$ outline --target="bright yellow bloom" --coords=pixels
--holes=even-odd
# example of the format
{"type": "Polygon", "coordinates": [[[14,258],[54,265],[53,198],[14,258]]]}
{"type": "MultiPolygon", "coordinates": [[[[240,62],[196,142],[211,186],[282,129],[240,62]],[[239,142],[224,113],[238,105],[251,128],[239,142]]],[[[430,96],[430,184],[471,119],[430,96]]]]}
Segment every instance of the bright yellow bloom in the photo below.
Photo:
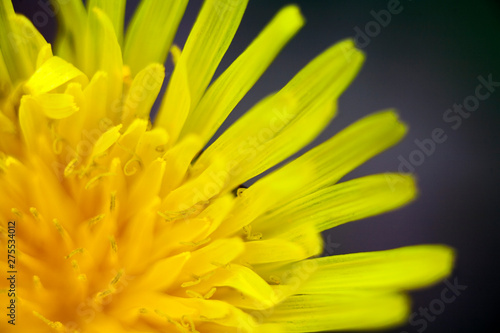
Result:
{"type": "Polygon", "coordinates": [[[301,332],[382,327],[403,322],[408,314],[408,300],[403,291],[431,284],[449,274],[453,259],[452,250],[444,246],[415,246],[385,251],[317,258],[322,251],[321,230],[394,209],[412,200],[417,192],[411,175],[380,174],[336,184],[341,177],[368,159],[399,141],[407,130],[392,110],[380,112],[358,121],[334,137],[245,189],[234,189],[295,153],[317,136],[335,114],[336,100],[360,68],[364,55],[348,40],[338,43],[314,59],[281,90],[259,102],[200,155],[201,150],[286,43],[303,26],[303,18],[295,5],[284,8],[230,67],[211,84],[214,73],[233,37],[246,7],[246,0],[206,0],[183,50],[171,44],[188,0],[143,0],[124,35],[122,31],[125,0],[88,0],[86,9],[80,0],[53,0],[60,17],[60,30],[54,51],[25,16],[16,15],[9,0],[0,0],[0,244],[1,332],[74,332],[85,333],[154,332],[301,332]],[[170,51],[175,65],[155,123],[149,121],[150,110],[165,78],[164,61],[170,51]]]}

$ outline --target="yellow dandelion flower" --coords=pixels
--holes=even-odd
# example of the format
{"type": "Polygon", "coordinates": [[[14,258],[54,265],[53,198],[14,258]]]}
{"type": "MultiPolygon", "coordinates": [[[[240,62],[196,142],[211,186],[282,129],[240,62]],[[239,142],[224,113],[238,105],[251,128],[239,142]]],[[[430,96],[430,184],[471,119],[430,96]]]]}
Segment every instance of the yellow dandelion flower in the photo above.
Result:
{"type": "Polygon", "coordinates": [[[364,58],[350,40],[341,41],[315,58],[282,89],[259,102],[201,153],[223,121],[258,79],[284,45],[303,26],[303,19],[296,5],[283,8],[248,47],[215,81],[213,76],[239,25],[247,0],[206,0],[183,49],[171,44],[188,0],[142,0],[127,30],[123,33],[125,1],[88,0],[86,6],[79,0],[53,0],[60,26],[54,50],[26,17],[15,14],[10,0],[0,0],[0,233],[2,277],[0,281],[1,332],[69,332],[74,333],[147,332],[303,332],[384,327],[405,321],[409,306],[404,291],[437,282],[451,271],[453,250],[439,245],[415,246],[377,252],[318,257],[322,251],[321,230],[397,208],[415,198],[416,190],[412,175],[385,174],[373,175],[337,184],[341,177],[368,159],[399,141],[407,130],[392,110],[378,112],[353,124],[339,134],[244,189],[238,186],[283,161],[313,140],[335,114],[337,98],[357,73],[364,58]],[[164,62],[170,52],[175,65],[156,120],[150,123],[150,111],[165,79],[164,62]]]}

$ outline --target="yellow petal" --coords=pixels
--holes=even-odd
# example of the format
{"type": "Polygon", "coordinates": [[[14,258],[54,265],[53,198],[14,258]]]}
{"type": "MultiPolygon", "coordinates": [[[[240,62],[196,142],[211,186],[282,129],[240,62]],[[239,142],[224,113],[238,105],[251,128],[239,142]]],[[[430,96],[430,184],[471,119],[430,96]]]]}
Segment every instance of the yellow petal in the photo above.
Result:
{"type": "Polygon", "coordinates": [[[122,122],[124,126],[128,126],[134,118],[147,119],[154,103],[161,88],[165,75],[165,70],[162,64],[150,64],[136,75],[128,92],[123,107],[122,122]]]}
{"type": "Polygon", "coordinates": [[[35,69],[37,56],[41,48],[47,44],[43,37],[33,25],[30,20],[23,16],[15,14],[12,4],[10,0],[0,0],[0,48],[2,51],[2,56],[11,78],[13,82],[24,79],[31,75],[35,69]]]}
{"type": "Polygon", "coordinates": [[[243,242],[237,238],[217,240],[212,242],[206,246],[193,252],[190,260],[186,264],[186,266],[179,279],[183,282],[192,280],[193,275],[196,276],[201,276],[221,266],[226,265],[239,255],[244,249],[243,242]]]}
{"type": "Polygon", "coordinates": [[[435,283],[449,275],[453,266],[454,256],[453,250],[448,247],[440,245],[421,245],[400,248],[391,250],[340,255],[321,258],[311,259],[318,268],[299,290],[298,293],[309,294],[319,294],[336,293],[340,291],[357,290],[390,291],[408,290],[423,287],[435,283]]]}
{"type": "Polygon", "coordinates": [[[184,48],[174,70],[156,120],[155,125],[166,129],[172,139],[172,144],[176,142],[185,121],[189,113],[198,103],[205,91],[219,63],[228,47],[238,27],[247,4],[248,0],[231,1],[206,0],[187,40],[184,48]],[[177,91],[181,81],[184,87],[184,80],[188,84],[184,91],[177,91]],[[189,103],[181,102],[186,99],[185,93],[189,96],[189,103]]]}
{"type": "Polygon", "coordinates": [[[208,166],[213,155],[231,156],[230,163],[240,167],[241,173],[233,174],[227,185],[229,189],[259,174],[283,160],[299,150],[317,136],[335,113],[336,99],[352,80],[359,69],[363,60],[363,56],[361,52],[355,50],[353,41],[347,40],[335,45],[313,60],[302,70],[276,95],[266,98],[249,111],[218,138],[201,156],[196,165],[202,170],[208,166]],[[346,58],[344,52],[345,48],[352,49],[350,58],[346,58]]]}
{"type": "Polygon", "coordinates": [[[46,61],[53,57],[53,54],[51,44],[45,44],[40,50],[40,51],[37,57],[36,63],[36,67],[37,69],[41,67],[46,61]]]}
{"type": "Polygon", "coordinates": [[[153,264],[153,266],[148,269],[147,272],[140,276],[135,287],[140,288],[147,288],[150,290],[163,290],[170,286],[171,284],[177,277],[184,267],[184,264],[190,259],[190,252],[184,252],[177,255],[169,257],[159,260],[153,264]]]}
{"type": "Polygon", "coordinates": [[[401,324],[408,317],[409,304],[407,296],[398,294],[337,294],[327,295],[297,295],[289,298],[275,308],[274,312],[266,321],[270,323],[281,324],[286,332],[314,332],[334,330],[376,329],[401,324]]]}
{"type": "MultiPolygon", "coordinates": [[[[124,248],[120,247],[121,250],[119,254],[126,271],[133,275],[141,273],[148,267],[148,263],[144,258],[149,258],[156,252],[151,241],[155,232],[157,212],[160,202],[159,198],[155,197],[151,198],[147,201],[142,201],[142,206],[136,210],[139,213],[127,218],[127,227],[121,238],[124,244],[136,243],[137,247],[128,246],[124,248]]],[[[157,163],[156,168],[152,167],[149,169],[162,169],[161,163],[157,163]]],[[[126,204],[130,205],[130,201],[126,204]]]]}
{"type": "Polygon", "coordinates": [[[276,171],[277,174],[288,173],[292,170],[297,170],[296,177],[302,176],[301,168],[311,175],[311,167],[313,176],[307,185],[296,191],[294,197],[299,198],[333,184],[346,174],[367,160],[395,144],[404,136],[407,130],[406,126],[400,122],[397,115],[392,111],[383,111],[368,116],[356,122],[325,142],[305,153],[293,161],[276,171]]]}
{"type": "Polygon", "coordinates": [[[291,5],[281,10],[253,42],[210,87],[201,100],[199,105],[189,115],[182,133],[182,137],[189,133],[196,133],[206,143],[221,125],[228,115],[241,99],[255,83],[277,55],[282,48],[302,26],[304,21],[297,6],[291,5]]]}
{"type": "Polygon", "coordinates": [[[82,114],[83,118],[82,120],[85,130],[90,131],[95,128],[98,128],[99,121],[103,119],[112,123],[111,119],[107,117],[108,111],[110,110],[108,107],[110,101],[108,101],[108,90],[110,86],[109,81],[109,77],[107,73],[99,70],[92,78],[90,82],[83,91],[85,103],[85,110],[82,114]]]}
{"type": "Polygon", "coordinates": [[[192,135],[187,137],[178,144],[166,152],[163,158],[166,162],[166,173],[170,176],[165,180],[163,189],[165,193],[169,193],[172,190],[178,187],[185,178],[193,156],[202,149],[203,144],[197,135],[192,135]]]}
{"type": "Polygon", "coordinates": [[[119,125],[115,126],[103,133],[95,143],[93,150],[93,156],[98,156],[102,154],[104,152],[116,142],[120,136],[120,130],[122,126],[120,123],[119,125]]]}
{"type": "MultiPolygon", "coordinates": [[[[85,100],[81,84],[73,82],[68,84],[64,92],[67,95],[72,96],[75,103],[79,109],[79,111],[70,116],[59,121],[58,132],[61,137],[68,143],[70,147],[75,147],[82,141],[82,134],[87,135],[88,133],[82,133],[82,130],[86,116],[85,100]]],[[[71,156],[67,161],[71,160],[75,156],[71,156]]],[[[97,140],[98,136],[97,135],[93,141],[97,140]]]]}
{"type": "Polygon", "coordinates": [[[244,295],[244,298],[248,298],[250,303],[258,303],[261,308],[267,308],[275,305],[274,300],[274,293],[271,287],[258,275],[251,269],[247,267],[235,264],[232,264],[219,272],[213,280],[208,282],[215,287],[229,287],[244,295]]]}
{"type": "MultiPolygon", "coordinates": [[[[144,172],[140,173],[136,181],[130,189],[128,206],[133,207],[137,207],[137,209],[141,209],[141,207],[145,206],[156,197],[162,183],[162,179],[165,174],[166,162],[162,159],[155,159],[153,162],[146,166],[144,172]]],[[[158,208],[154,209],[155,217],[157,212],[158,208]]]]}
{"type": "Polygon", "coordinates": [[[45,131],[46,120],[45,120],[42,112],[38,103],[30,96],[24,96],[21,100],[19,111],[19,122],[22,134],[26,144],[30,149],[34,149],[39,143],[38,137],[42,135],[45,131]]]}
{"type": "Polygon", "coordinates": [[[12,81],[6,64],[4,58],[2,54],[2,50],[0,48],[0,96],[7,96],[10,89],[11,84],[12,86],[12,81]]]}
{"type": "Polygon", "coordinates": [[[79,110],[75,103],[73,96],[66,94],[43,94],[34,96],[34,98],[40,106],[42,111],[48,118],[55,119],[62,119],[68,117],[79,110]]]}
{"type": "Polygon", "coordinates": [[[165,148],[167,144],[169,139],[168,134],[165,130],[160,128],[156,128],[145,132],[142,136],[138,143],[136,151],[137,154],[145,165],[150,163],[157,158],[163,156],[165,152],[165,148]]]}
{"type": "Polygon", "coordinates": [[[64,85],[69,82],[74,81],[86,85],[88,81],[87,77],[73,65],[58,57],[52,57],[44,62],[36,71],[25,84],[25,88],[33,95],[49,92],[64,85]]]}
{"type": "Polygon", "coordinates": [[[56,46],[55,53],[67,61],[68,61],[81,69],[84,65],[86,55],[85,50],[85,44],[82,37],[85,34],[87,22],[87,12],[82,1],[80,0],[52,0],[51,2],[55,8],[58,20],[58,32],[55,45],[56,46]]]}
{"type": "MultiPolygon", "coordinates": [[[[301,164],[300,168],[289,167],[285,170],[280,170],[280,172],[274,172],[260,179],[247,189],[240,192],[235,200],[234,208],[231,213],[221,226],[214,232],[214,236],[225,236],[238,232],[244,227],[248,225],[259,216],[274,208],[282,202],[287,202],[289,198],[295,196],[296,192],[307,186],[314,178],[314,169],[305,167],[301,164]]],[[[232,169],[228,169],[228,175],[231,175],[232,169]]]]}
{"type": "Polygon", "coordinates": [[[87,26],[85,42],[86,51],[85,56],[85,61],[83,70],[89,77],[93,75],[98,71],[105,72],[108,76],[108,92],[103,96],[107,97],[108,105],[121,98],[123,73],[122,70],[122,58],[121,49],[116,36],[112,23],[105,13],[97,7],[92,7],[89,12],[87,26]]]}
{"type": "Polygon", "coordinates": [[[383,174],[363,177],[335,185],[316,192],[292,202],[256,220],[253,224],[254,228],[262,229],[265,234],[267,230],[273,235],[281,233],[279,226],[285,221],[288,227],[306,225],[314,225],[318,231],[326,230],[344,223],[353,221],[372,216],[400,207],[415,198],[416,194],[415,182],[412,176],[400,174],[383,174]]]}
{"type": "Polygon", "coordinates": [[[143,0],[140,4],[131,21],[126,33],[124,47],[124,63],[130,67],[133,76],[143,69],[151,63],[157,63],[164,64],[178,25],[181,19],[188,1],[184,0],[157,1],[153,0],[143,0]]]}
{"type": "Polygon", "coordinates": [[[17,132],[16,125],[10,119],[1,112],[0,113],[0,130],[1,132],[13,134],[17,132]]]}
{"type": "Polygon", "coordinates": [[[117,40],[120,45],[122,44],[124,25],[124,19],[126,0],[89,0],[87,4],[87,8],[90,13],[93,7],[97,7],[103,11],[107,16],[112,24],[113,25],[117,40]]]}
{"type": "Polygon", "coordinates": [[[291,261],[300,260],[306,257],[305,253],[301,246],[293,242],[281,239],[269,239],[265,240],[255,241],[245,243],[245,251],[240,259],[245,263],[254,264],[258,264],[281,261],[291,261]]]}

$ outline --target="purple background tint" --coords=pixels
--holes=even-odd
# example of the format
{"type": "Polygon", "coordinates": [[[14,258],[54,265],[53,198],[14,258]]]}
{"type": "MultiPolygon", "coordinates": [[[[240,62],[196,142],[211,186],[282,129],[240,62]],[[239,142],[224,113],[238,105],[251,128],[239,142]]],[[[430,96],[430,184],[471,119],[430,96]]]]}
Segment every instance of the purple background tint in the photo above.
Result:
{"type": "MultiPolygon", "coordinates": [[[[500,87],[454,131],[442,118],[446,110],[473,93],[478,82],[477,77],[492,75],[494,81],[500,81],[500,6],[494,1],[457,1],[405,0],[400,2],[403,10],[391,18],[391,22],[365,45],[360,45],[367,55],[365,66],[355,81],[340,99],[338,116],[316,143],[330,137],[349,124],[371,112],[390,107],[397,107],[404,121],[410,125],[410,132],[401,144],[376,157],[349,175],[348,179],[368,174],[398,170],[400,155],[407,159],[417,147],[413,141],[429,138],[434,128],[442,128],[447,137],[423,163],[415,168],[421,194],[416,202],[400,210],[338,227],[325,233],[331,242],[341,244],[333,250],[335,254],[385,249],[421,243],[445,243],[457,248],[458,258],[452,277],[469,288],[424,327],[420,323],[384,332],[480,332],[494,327],[498,294],[498,239],[499,169],[500,164],[498,127],[499,123],[500,87]]],[[[370,12],[386,9],[390,1],[296,1],[307,20],[307,24],[245,98],[227,122],[233,121],[261,98],[283,86],[302,66],[334,42],[356,34],[355,27],[365,30],[365,25],[374,19],[370,12]]],[[[223,61],[217,75],[237,57],[279,9],[291,1],[251,0],[235,39],[223,61]]],[[[413,311],[426,307],[439,297],[446,285],[442,284],[413,293],[414,299],[413,311]]],[[[175,42],[182,46],[202,1],[191,1],[175,42]]],[[[32,18],[41,8],[39,2],[14,1],[17,10],[32,18]]],[[[54,21],[39,28],[50,39],[54,32],[54,21]]],[[[132,13],[135,1],[131,1],[127,9],[128,17],[132,13]]]]}

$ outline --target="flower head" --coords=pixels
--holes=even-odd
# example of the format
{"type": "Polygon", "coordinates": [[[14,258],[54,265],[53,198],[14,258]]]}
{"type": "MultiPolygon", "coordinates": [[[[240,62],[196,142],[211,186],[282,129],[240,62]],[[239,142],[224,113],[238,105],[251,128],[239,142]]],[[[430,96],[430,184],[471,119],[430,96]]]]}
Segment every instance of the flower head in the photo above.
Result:
{"type": "Polygon", "coordinates": [[[351,40],[341,41],[315,58],[282,89],[259,102],[202,152],[227,116],[259,78],[283,46],[303,26],[303,18],[295,5],[282,9],[253,42],[216,80],[212,78],[240,23],[247,1],[206,0],[183,49],[171,44],[188,0],[142,1],[127,30],[123,35],[124,1],[87,1],[86,7],[78,0],[53,0],[61,25],[54,50],[26,18],[16,14],[9,0],[0,0],[0,242],[11,256],[1,255],[2,270],[12,272],[0,281],[2,309],[14,303],[14,315],[0,321],[1,332],[303,332],[342,329],[380,328],[403,321],[409,306],[403,291],[433,283],[450,272],[453,252],[445,246],[416,246],[378,252],[320,257],[323,245],[320,231],[402,206],[417,195],[412,175],[388,174],[373,175],[336,184],[344,175],[368,159],[396,143],[407,130],[390,109],[359,120],[339,134],[244,189],[238,186],[285,160],[313,140],[336,113],[336,100],[359,70],[364,57],[351,40]],[[170,51],[175,66],[155,120],[150,122],[150,112],[165,79],[164,61],[170,51]]]}

